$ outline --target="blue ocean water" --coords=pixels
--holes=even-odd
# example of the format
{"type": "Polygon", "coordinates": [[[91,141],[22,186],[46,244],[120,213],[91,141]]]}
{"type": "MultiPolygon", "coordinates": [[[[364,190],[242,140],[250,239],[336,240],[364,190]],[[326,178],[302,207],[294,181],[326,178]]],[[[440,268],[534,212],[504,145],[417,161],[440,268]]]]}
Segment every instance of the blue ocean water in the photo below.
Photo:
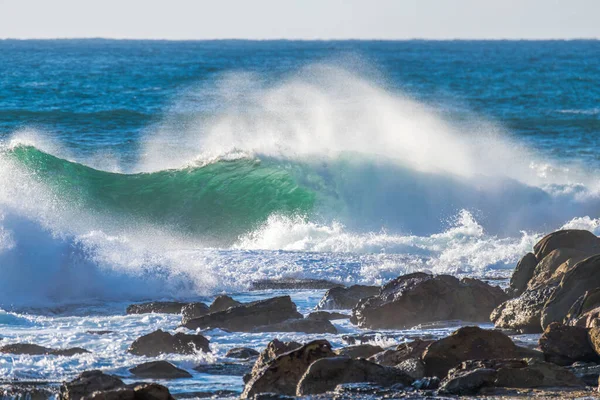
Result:
{"type": "MultiPolygon", "coordinates": [[[[209,299],[224,291],[246,300],[274,293],[247,293],[252,280],[281,277],[322,278],[348,283],[380,284],[405,272],[420,270],[505,280],[518,260],[543,234],[561,227],[579,227],[600,233],[598,181],[600,136],[600,42],[594,41],[332,41],[222,41],[192,42],[83,40],[34,41],[0,40],[0,308],[0,335],[11,341],[28,340],[51,346],[74,345],[92,348],[95,353],[71,359],[39,357],[0,357],[0,371],[8,378],[61,380],[93,366],[123,373],[141,360],[123,353],[133,338],[157,328],[175,329],[178,321],[172,316],[123,317],[128,302],[152,299],[209,299]],[[85,330],[107,328],[120,332],[107,339],[86,334],[85,330]]],[[[227,348],[246,344],[261,349],[271,336],[211,333],[216,353],[171,359],[187,369],[200,362],[220,362],[227,348]]],[[[241,390],[241,377],[222,378],[196,373],[193,381],[174,384],[178,392],[193,388],[241,390]]],[[[294,299],[305,314],[315,305],[322,292],[297,292],[294,299]]],[[[338,326],[342,334],[357,330],[344,322],[338,326]]],[[[329,339],[341,346],[339,335],[329,339]]]]}

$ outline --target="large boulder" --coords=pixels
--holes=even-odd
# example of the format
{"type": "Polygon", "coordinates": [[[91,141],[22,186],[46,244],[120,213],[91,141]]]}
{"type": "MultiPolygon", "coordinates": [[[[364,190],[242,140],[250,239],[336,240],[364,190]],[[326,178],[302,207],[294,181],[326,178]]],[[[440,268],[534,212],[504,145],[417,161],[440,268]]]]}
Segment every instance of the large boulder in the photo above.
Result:
{"type": "Polygon", "coordinates": [[[335,351],[336,355],[341,356],[352,358],[364,358],[366,359],[370,357],[383,351],[383,348],[379,346],[370,344],[360,344],[342,348],[335,351]]]}
{"type": "Polygon", "coordinates": [[[536,266],[532,277],[527,285],[528,288],[533,289],[543,286],[558,285],[564,274],[568,270],[580,261],[592,255],[588,252],[576,249],[566,248],[559,248],[553,250],[540,261],[536,266]]]}
{"type": "Polygon", "coordinates": [[[547,302],[541,315],[541,324],[544,329],[553,322],[563,322],[573,304],[587,291],[600,287],[600,255],[594,255],[579,262],[566,272],[557,288],[547,302]]]}
{"type": "MultiPolygon", "coordinates": [[[[259,371],[263,368],[270,362],[279,356],[283,354],[299,348],[302,344],[293,341],[287,342],[283,342],[277,339],[275,339],[268,343],[265,349],[261,352],[252,369],[251,374],[252,376],[257,375],[259,371]]],[[[248,376],[245,381],[249,379],[248,376]]]]}
{"type": "Polygon", "coordinates": [[[490,320],[494,323],[496,328],[508,329],[517,331],[523,333],[541,333],[543,330],[541,324],[541,315],[545,305],[556,289],[556,286],[543,286],[535,289],[529,289],[516,298],[508,300],[493,310],[490,316],[490,320]]]}
{"type": "Polygon", "coordinates": [[[181,314],[182,308],[188,303],[178,302],[146,302],[148,303],[133,304],[127,307],[126,312],[128,314],[160,313],[175,314],[181,314]]]}
{"type": "Polygon", "coordinates": [[[201,335],[190,335],[182,333],[176,333],[174,336],[167,332],[158,330],[143,336],[135,340],[128,349],[129,353],[140,356],[156,357],[161,354],[195,354],[197,351],[210,352],[209,344],[209,340],[201,335]]]}
{"type": "Polygon", "coordinates": [[[183,325],[190,329],[199,329],[217,328],[239,332],[251,332],[257,327],[275,324],[291,319],[296,319],[303,318],[302,314],[298,313],[296,306],[288,295],[245,304],[222,311],[211,313],[188,321],[183,325]]]}
{"type": "Polygon", "coordinates": [[[382,366],[363,359],[354,359],[347,357],[333,357],[331,358],[323,358],[312,363],[297,385],[296,396],[304,396],[324,393],[335,389],[337,385],[347,383],[371,383],[380,386],[390,386],[399,384],[406,385],[410,385],[414,380],[402,370],[395,368],[382,366]]]}
{"type": "Polygon", "coordinates": [[[576,300],[574,304],[572,305],[563,322],[567,325],[591,328],[591,327],[600,326],[600,288],[596,288],[586,292],[576,300]]]}
{"type": "Polygon", "coordinates": [[[566,366],[578,361],[585,362],[593,362],[600,361],[600,359],[596,353],[588,340],[588,331],[584,328],[564,325],[559,323],[552,323],[546,329],[539,340],[539,344],[544,356],[545,360],[559,365],[566,366]]]}
{"type": "Polygon", "coordinates": [[[234,300],[234,299],[227,295],[221,295],[216,297],[212,304],[210,305],[209,312],[212,313],[226,310],[230,308],[235,307],[242,305],[242,303],[238,301],[234,300]]]}
{"type": "Polygon", "coordinates": [[[330,343],[325,340],[317,340],[308,343],[296,349],[278,356],[272,360],[264,367],[254,373],[247,382],[241,397],[242,399],[251,398],[260,393],[272,393],[293,396],[296,394],[296,388],[301,378],[312,363],[322,358],[331,357],[336,355],[331,349],[330,343]]]}
{"type": "Polygon", "coordinates": [[[369,360],[378,364],[386,366],[395,366],[406,360],[415,358],[420,359],[429,345],[435,341],[431,340],[426,340],[416,339],[416,340],[398,345],[395,349],[389,349],[376,354],[370,357],[369,360]]]}
{"type": "Polygon", "coordinates": [[[72,356],[80,354],[91,353],[87,350],[79,347],[64,349],[53,349],[33,344],[19,343],[1,346],[0,349],[0,353],[6,353],[22,355],[22,354],[31,355],[44,355],[67,356],[72,356]]]}
{"type": "Polygon", "coordinates": [[[60,389],[60,397],[65,400],[79,400],[95,392],[108,391],[115,389],[124,387],[125,385],[122,380],[115,376],[106,374],[98,370],[82,372],[78,377],[71,381],[63,384],[60,389]]]}
{"type": "Polygon", "coordinates": [[[191,319],[200,317],[209,313],[210,312],[209,308],[206,304],[199,302],[195,302],[193,303],[189,303],[182,307],[181,311],[183,324],[191,319]]]}
{"type": "Polygon", "coordinates": [[[300,332],[310,334],[336,334],[337,330],[331,322],[327,320],[303,319],[292,319],[274,324],[264,326],[260,326],[253,329],[252,332],[300,332]]]}
{"type": "Polygon", "coordinates": [[[492,286],[479,280],[467,278],[461,280],[449,275],[439,275],[435,276],[419,272],[402,276],[390,282],[383,286],[379,295],[361,300],[353,310],[352,322],[363,328],[378,329],[400,329],[413,327],[420,324],[437,321],[458,320],[477,322],[488,322],[491,311],[508,298],[505,292],[497,286],[492,286]]]}
{"type": "Polygon", "coordinates": [[[518,358],[521,354],[518,347],[514,344],[510,338],[501,332],[492,330],[486,330],[473,326],[471,327],[464,327],[459,329],[449,336],[432,343],[426,349],[422,357],[426,367],[426,375],[429,376],[445,377],[448,371],[464,361],[471,360],[498,359],[503,359],[518,358]]]}
{"type": "Polygon", "coordinates": [[[380,287],[376,286],[355,285],[348,287],[336,287],[328,290],[320,301],[316,308],[319,310],[344,309],[351,309],[355,307],[361,299],[377,295],[380,291],[380,287]]]}
{"type": "Polygon", "coordinates": [[[548,234],[537,243],[534,247],[534,252],[537,259],[541,260],[551,252],[556,249],[561,248],[567,248],[581,250],[590,253],[600,252],[600,239],[590,232],[583,230],[570,229],[566,230],[561,230],[548,234]]]}
{"type": "Polygon", "coordinates": [[[594,327],[588,330],[588,338],[590,343],[596,354],[600,355],[600,327],[594,327]]]}
{"type": "Polygon", "coordinates": [[[463,362],[451,370],[441,384],[439,394],[464,395],[477,395],[483,387],[492,387],[525,388],[560,387],[585,387],[584,383],[568,370],[551,363],[536,360],[508,359],[498,360],[471,360],[463,362]]]}
{"type": "Polygon", "coordinates": [[[167,379],[190,378],[193,376],[186,371],[177,367],[169,362],[161,360],[162,361],[154,361],[141,364],[129,370],[133,375],[141,378],[160,379],[167,379]]]}
{"type": "Polygon", "coordinates": [[[527,253],[518,263],[515,269],[511,278],[508,291],[507,291],[509,295],[515,297],[521,295],[526,288],[529,281],[532,277],[536,266],[538,261],[533,253],[527,253]]]}

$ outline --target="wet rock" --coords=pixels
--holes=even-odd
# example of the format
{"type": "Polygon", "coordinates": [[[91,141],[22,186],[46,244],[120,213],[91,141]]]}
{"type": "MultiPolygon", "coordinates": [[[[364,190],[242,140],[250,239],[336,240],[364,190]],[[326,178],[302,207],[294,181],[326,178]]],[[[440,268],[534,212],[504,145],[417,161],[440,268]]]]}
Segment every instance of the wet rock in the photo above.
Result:
{"type": "Polygon", "coordinates": [[[302,314],[298,313],[295,305],[289,296],[283,296],[245,304],[222,311],[211,313],[201,317],[190,320],[184,326],[190,329],[199,329],[218,328],[238,332],[251,332],[257,327],[275,324],[291,319],[303,318],[302,314]]]}
{"type": "Polygon", "coordinates": [[[545,305],[556,289],[556,285],[547,287],[541,287],[534,289],[526,290],[520,297],[509,300],[503,303],[493,310],[490,316],[490,320],[494,323],[496,328],[509,329],[522,333],[541,333],[543,330],[541,324],[541,315],[545,305]]]}
{"type": "Polygon", "coordinates": [[[540,347],[544,354],[545,360],[559,365],[566,366],[578,361],[589,362],[600,361],[599,357],[596,353],[588,340],[588,333],[585,328],[569,326],[557,323],[552,323],[546,329],[539,340],[540,347]]]}
{"type": "Polygon", "coordinates": [[[326,320],[296,319],[291,319],[279,323],[257,327],[252,330],[254,332],[300,332],[310,334],[324,334],[326,333],[333,334],[337,333],[337,330],[330,321],[326,320]]]}
{"type": "Polygon", "coordinates": [[[559,285],[545,305],[541,315],[541,324],[544,329],[553,322],[561,322],[564,320],[572,306],[585,292],[600,287],[600,255],[594,255],[579,262],[565,273],[559,285]]]}
{"type": "Polygon", "coordinates": [[[589,342],[596,353],[596,354],[600,355],[600,327],[594,327],[588,330],[588,338],[589,342]]]}
{"type": "Polygon", "coordinates": [[[89,330],[85,332],[92,335],[105,335],[109,334],[114,333],[114,331],[106,330],[89,330]]]}
{"type": "Polygon", "coordinates": [[[187,304],[182,302],[146,302],[148,303],[134,304],[128,306],[126,310],[126,314],[135,314],[156,313],[177,314],[181,314],[182,308],[187,304]]]}
{"type": "Polygon", "coordinates": [[[209,312],[212,313],[226,310],[232,307],[236,307],[242,305],[242,303],[235,300],[227,295],[220,295],[214,300],[209,309],[209,312]]]}
{"type": "Polygon", "coordinates": [[[125,385],[118,377],[106,374],[98,370],[82,372],[78,377],[71,381],[63,384],[60,389],[61,398],[65,400],[79,400],[84,397],[88,396],[95,392],[99,392],[108,391],[124,387],[125,385]]]}
{"type": "Polygon", "coordinates": [[[512,276],[510,282],[508,292],[509,295],[515,297],[521,295],[526,288],[529,281],[533,275],[534,270],[538,262],[538,261],[533,253],[527,253],[518,263],[512,276]]]}
{"type": "Polygon", "coordinates": [[[169,391],[167,387],[154,383],[144,383],[133,386],[135,400],[174,400],[169,391]]]}
{"type": "Polygon", "coordinates": [[[252,369],[252,365],[247,363],[229,363],[228,362],[224,363],[201,364],[193,368],[195,371],[211,375],[224,376],[243,376],[250,373],[252,369]]]}
{"type": "Polygon", "coordinates": [[[355,307],[361,299],[377,295],[381,288],[377,286],[354,285],[349,287],[336,287],[327,291],[317,306],[317,310],[334,309],[351,309],[355,307]]]}
{"type": "Polygon", "coordinates": [[[379,346],[368,344],[361,344],[342,348],[335,351],[336,355],[341,356],[345,356],[351,358],[368,358],[383,351],[383,348],[379,346]]]}
{"type": "Polygon", "coordinates": [[[379,332],[369,332],[365,333],[356,335],[343,335],[342,339],[345,343],[349,345],[362,344],[367,344],[371,342],[383,340],[391,340],[398,339],[404,337],[404,334],[395,333],[383,334],[379,332]]]}
{"type": "Polygon", "coordinates": [[[279,279],[269,279],[256,281],[251,284],[251,290],[279,290],[302,289],[314,289],[316,290],[329,289],[343,286],[339,284],[331,281],[319,279],[311,279],[289,278],[283,278],[279,279]]]}
{"type": "Polygon", "coordinates": [[[143,363],[129,370],[134,375],[141,378],[160,379],[167,379],[190,378],[193,376],[183,369],[178,368],[174,365],[166,361],[153,361],[151,362],[143,363]]]}
{"type": "Polygon", "coordinates": [[[310,313],[307,317],[307,319],[318,320],[326,320],[330,321],[335,320],[349,319],[350,315],[334,312],[318,311],[310,313]]]}
{"type": "Polygon", "coordinates": [[[408,386],[415,380],[399,369],[389,367],[385,367],[363,359],[353,359],[346,357],[332,357],[318,360],[311,364],[297,385],[297,395],[301,396],[324,393],[334,389],[337,385],[347,383],[372,383],[381,386],[390,386],[400,384],[408,386]]]}
{"type": "Polygon", "coordinates": [[[173,335],[160,329],[147,335],[142,336],[134,341],[128,350],[128,352],[135,355],[144,356],[155,357],[161,354],[195,354],[197,351],[210,352],[209,344],[209,340],[201,335],[190,335],[182,333],[177,333],[173,335]]]}
{"type": "Polygon", "coordinates": [[[597,386],[600,376],[600,364],[592,363],[577,362],[566,368],[570,371],[578,378],[584,382],[588,386],[597,386]]]}
{"type": "Polygon", "coordinates": [[[465,395],[476,395],[485,387],[535,388],[548,387],[583,387],[584,383],[571,372],[554,364],[540,361],[511,359],[513,360],[502,359],[504,360],[475,360],[466,361],[450,371],[440,385],[440,394],[465,395]]]}
{"type": "Polygon", "coordinates": [[[376,354],[369,358],[369,360],[378,364],[386,366],[395,366],[408,359],[418,358],[420,359],[429,345],[435,341],[431,340],[426,340],[416,339],[416,340],[398,345],[395,349],[389,349],[376,354]]]}
{"type": "Polygon", "coordinates": [[[292,351],[285,353],[270,361],[267,365],[256,372],[247,382],[241,397],[243,399],[250,398],[259,393],[272,393],[292,396],[296,394],[296,388],[300,379],[312,363],[322,358],[331,357],[336,356],[331,349],[330,343],[325,340],[317,340],[308,343],[292,351]]]}
{"type": "Polygon", "coordinates": [[[1,346],[0,349],[0,353],[6,353],[22,355],[22,354],[31,355],[43,355],[66,356],[73,356],[78,354],[91,353],[87,350],[82,348],[56,349],[48,348],[41,346],[33,344],[19,343],[1,346]]]}
{"type": "Polygon", "coordinates": [[[182,307],[181,311],[182,317],[182,324],[184,324],[191,319],[200,317],[209,313],[209,307],[205,304],[201,302],[195,302],[193,303],[189,303],[182,307]]]}
{"type": "Polygon", "coordinates": [[[509,337],[500,332],[492,330],[485,330],[475,326],[460,328],[451,335],[430,344],[423,354],[423,358],[426,368],[426,375],[430,376],[445,377],[448,371],[463,361],[472,360],[497,359],[504,359],[517,358],[519,355],[519,350],[509,337]]]}
{"type": "Polygon", "coordinates": [[[239,347],[241,348],[235,348],[231,349],[226,353],[225,357],[232,358],[246,359],[258,357],[260,354],[259,352],[251,348],[245,348],[239,347]]]}
{"type": "Polygon", "coordinates": [[[508,298],[505,292],[497,286],[492,286],[479,280],[467,278],[461,280],[449,275],[441,275],[435,276],[419,272],[402,276],[390,282],[383,286],[379,295],[364,299],[353,309],[352,322],[358,324],[361,328],[380,329],[403,329],[434,321],[456,320],[488,322],[492,310],[508,298]]]}
{"type": "Polygon", "coordinates": [[[426,371],[425,370],[425,365],[420,358],[408,358],[394,367],[402,371],[415,380],[424,379],[426,371]]]}
{"type": "Polygon", "coordinates": [[[583,230],[567,229],[569,230],[561,230],[551,233],[540,240],[534,247],[534,252],[537,259],[541,260],[552,251],[559,248],[566,248],[575,249],[591,253],[600,252],[600,240],[591,232],[583,230]]]}
{"type": "Polygon", "coordinates": [[[277,339],[275,339],[268,343],[265,349],[261,352],[252,369],[252,375],[257,375],[259,371],[267,365],[270,361],[274,360],[278,356],[296,349],[300,348],[302,344],[293,341],[287,342],[283,342],[277,339]]]}
{"type": "Polygon", "coordinates": [[[587,291],[575,301],[569,310],[563,322],[567,325],[585,327],[589,328],[600,325],[597,319],[600,318],[600,287],[587,291]]]}

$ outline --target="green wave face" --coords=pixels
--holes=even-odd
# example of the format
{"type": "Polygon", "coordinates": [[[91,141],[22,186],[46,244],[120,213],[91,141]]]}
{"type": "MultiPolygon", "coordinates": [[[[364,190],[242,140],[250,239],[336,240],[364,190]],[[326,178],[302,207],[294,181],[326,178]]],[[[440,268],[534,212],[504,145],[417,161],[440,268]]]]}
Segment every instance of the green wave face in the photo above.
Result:
{"type": "Polygon", "coordinates": [[[124,174],[102,171],[56,157],[29,146],[17,146],[8,153],[21,165],[33,172],[38,179],[53,188],[66,201],[71,201],[90,211],[105,213],[114,216],[164,225],[187,234],[200,235],[209,240],[221,243],[231,243],[240,235],[258,226],[274,213],[285,214],[309,214],[315,204],[315,193],[299,185],[291,174],[284,168],[273,163],[247,159],[220,161],[200,167],[193,167],[177,170],[167,170],[150,173],[124,174]]]}

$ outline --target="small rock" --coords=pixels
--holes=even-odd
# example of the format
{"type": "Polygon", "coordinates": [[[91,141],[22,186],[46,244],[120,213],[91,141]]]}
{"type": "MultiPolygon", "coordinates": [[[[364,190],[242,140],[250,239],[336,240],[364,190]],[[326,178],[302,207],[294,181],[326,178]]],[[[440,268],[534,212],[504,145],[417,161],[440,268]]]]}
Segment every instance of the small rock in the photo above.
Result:
{"type": "Polygon", "coordinates": [[[260,370],[264,367],[271,361],[283,354],[294,350],[300,348],[302,344],[293,341],[287,342],[283,342],[277,339],[275,339],[268,343],[265,349],[261,352],[252,369],[251,375],[257,375],[260,370]]]}
{"type": "Polygon", "coordinates": [[[251,348],[245,348],[241,347],[239,348],[235,348],[231,349],[226,353],[225,357],[232,358],[246,359],[258,357],[260,354],[259,352],[251,348]]]}
{"type": "Polygon", "coordinates": [[[589,362],[600,361],[600,357],[596,353],[588,340],[588,333],[585,328],[568,326],[558,323],[552,323],[546,329],[539,340],[539,344],[544,356],[545,360],[559,365],[566,366],[578,361],[589,362]]]}
{"type": "Polygon", "coordinates": [[[163,361],[153,361],[151,362],[143,363],[129,370],[134,375],[141,378],[158,379],[167,379],[190,378],[193,376],[186,371],[177,367],[169,362],[163,361]]]}
{"type": "Polygon", "coordinates": [[[194,354],[200,350],[204,352],[210,352],[209,344],[209,340],[201,335],[190,335],[182,333],[177,333],[173,335],[160,329],[147,335],[142,336],[134,341],[128,350],[128,352],[135,355],[144,356],[155,357],[161,354],[194,354]]]}
{"type": "Polygon", "coordinates": [[[383,348],[379,346],[368,344],[359,344],[361,345],[356,345],[342,348],[335,351],[336,355],[341,356],[345,356],[351,358],[364,358],[366,359],[374,355],[383,351],[383,348]]]}
{"type": "Polygon", "coordinates": [[[242,303],[235,300],[229,296],[225,295],[220,295],[214,300],[209,309],[209,312],[212,313],[226,310],[232,307],[236,307],[242,305],[242,303]]]}
{"type": "Polygon", "coordinates": [[[79,354],[90,353],[89,351],[78,347],[74,348],[64,349],[53,349],[33,344],[26,344],[19,343],[15,344],[6,345],[0,348],[0,353],[20,354],[35,355],[44,355],[67,356],[71,356],[79,354]]]}
{"type": "Polygon", "coordinates": [[[126,310],[126,314],[135,314],[156,313],[177,314],[181,314],[182,308],[187,304],[180,302],[147,302],[149,303],[133,304],[128,306],[126,310]]]}
{"type": "Polygon", "coordinates": [[[90,330],[85,332],[92,335],[105,335],[109,334],[114,333],[114,331],[106,330],[90,330]]]}
{"type": "Polygon", "coordinates": [[[328,290],[317,306],[317,310],[332,309],[351,309],[355,307],[361,299],[377,295],[381,287],[375,286],[354,285],[347,288],[345,287],[335,287],[328,290]]]}
{"type": "Polygon", "coordinates": [[[434,342],[433,340],[426,340],[416,339],[416,340],[398,345],[395,349],[389,349],[376,354],[370,357],[369,360],[378,364],[386,366],[394,366],[399,364],[408,359],[421,358],[424,352],[430,344],[434,342]]]}

